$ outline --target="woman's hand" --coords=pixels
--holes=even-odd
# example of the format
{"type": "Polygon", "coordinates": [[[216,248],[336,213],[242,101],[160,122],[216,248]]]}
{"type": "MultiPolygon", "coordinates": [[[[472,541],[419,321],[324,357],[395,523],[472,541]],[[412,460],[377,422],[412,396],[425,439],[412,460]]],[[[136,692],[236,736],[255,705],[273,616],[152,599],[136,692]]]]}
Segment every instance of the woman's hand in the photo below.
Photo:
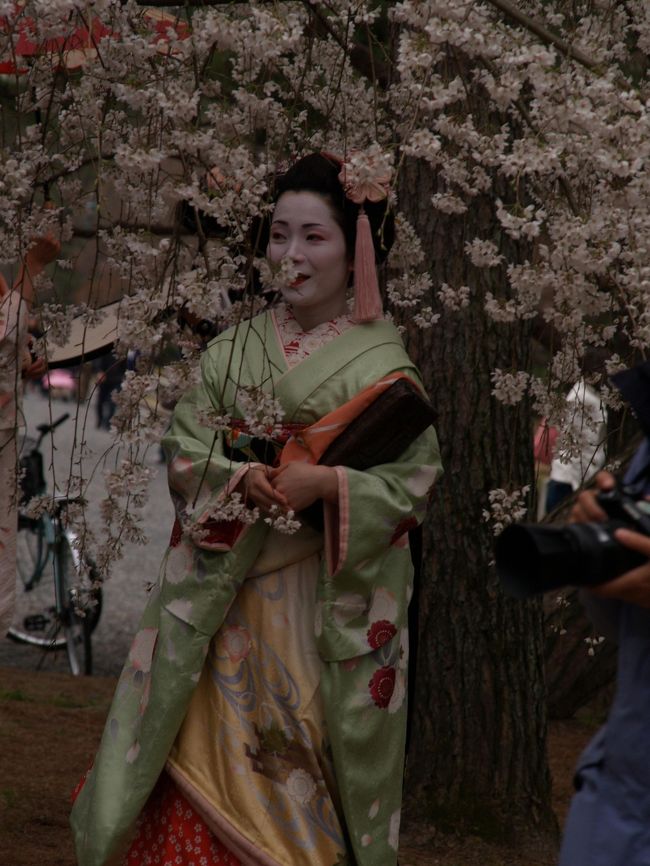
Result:
{"type": "MultiPolygon", "coordinates": [[[[632,603],[645,608],[650,608],[650,537],[623,528],[615,531],[615,539],[625,546],[647,557],[649,561],[611,580],[594,587],[585,587],[590,593],[599,598],[620,600],[632,603]]],[[[600,472],[596,478],[598,490],[588,490],[580,494],[571,512],[570,521],[575,522],[601,522],[607,520],[607,515],[595,500],[599,490],[610,490],[616,485],[614,476],[606,472],[600,472]]]]}
{"type": "Polygon", "coordinates": [[[290,508],[286,499],[280,492],[275,490],[270,480],[271,471],[268,466],[258,465],[252,465],[248,469],[242,480],[236,488],[244,496],[245,500],[252,503],[265,511],[269,511],[273,505],[277,505],[284,509],[290,508]]]}
{"type": "Polygon", "coordinates": [[[316,466],[311,464],[293,462],[270,470],[269,477],[274,490],[283,496],[289,508],[296,512],[300,512],[319,499],[334,503],[338,500],[338,477],[335,468],[324,466],[316,466]]]}

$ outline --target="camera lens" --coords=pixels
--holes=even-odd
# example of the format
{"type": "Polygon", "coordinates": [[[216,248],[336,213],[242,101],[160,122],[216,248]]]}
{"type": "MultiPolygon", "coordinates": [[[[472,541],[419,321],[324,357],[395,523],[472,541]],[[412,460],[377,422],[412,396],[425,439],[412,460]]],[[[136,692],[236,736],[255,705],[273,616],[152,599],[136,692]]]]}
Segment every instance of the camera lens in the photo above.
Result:
{"type": "Polygon", "coordinates": [[[619,544],[612,533],[619,528],[629,528],[629,524],[617,520],[600,523],[579,523],[556,527],[533,524],[512,524],[503,531],[497,540],[495,548],[497,572],[507,592],[516,598],[526,598],[568,585],[587,586],[603,583],[647,561],[646,557],[619,544]]]}

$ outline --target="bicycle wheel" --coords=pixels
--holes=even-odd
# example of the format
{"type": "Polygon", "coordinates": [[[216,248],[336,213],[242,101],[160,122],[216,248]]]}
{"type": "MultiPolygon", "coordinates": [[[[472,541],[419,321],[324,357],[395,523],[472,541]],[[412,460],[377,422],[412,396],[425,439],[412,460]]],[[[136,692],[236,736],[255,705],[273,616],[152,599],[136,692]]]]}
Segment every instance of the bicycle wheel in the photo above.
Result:
{"type": "Polygon", "coordinates": [[[59,650],[65,646],[65,638],[57,612],[52,551],[54,531],[50,518],[45,515],[38,519],[28,520],[20,516],[17,537],[17,577],[15,610],[8,636],[16,641],[38,647],[45,651],[59,650]]]}
{"type": "Polygon", "coordinates": [[[21,518],[17,540],[17,594],[15,615],[8,636],[15,641],[39,648],[43,651],[37,667],[43,667],[46,655],[65,649],[70,671],[75,675],[92,674],[92,655],[91,634],[97,624],[101,611],[102,593],[93,584],[96,575],[91,565],[82,568],[79,563],[80,557],[72,545],[73,535],[64,532],[56,544],[54,523],[45,515],[38,520],[29,521],[21,518]]]}
{"type": "Polygon", "coordinates": [[[30,591],[32,585],[39,581],[48,557],[48,529],[45,522],[48,518],[28,519],[19,513],[18,524],[17,549],[17,575],[18,581],[17,592],[30,591]]]}

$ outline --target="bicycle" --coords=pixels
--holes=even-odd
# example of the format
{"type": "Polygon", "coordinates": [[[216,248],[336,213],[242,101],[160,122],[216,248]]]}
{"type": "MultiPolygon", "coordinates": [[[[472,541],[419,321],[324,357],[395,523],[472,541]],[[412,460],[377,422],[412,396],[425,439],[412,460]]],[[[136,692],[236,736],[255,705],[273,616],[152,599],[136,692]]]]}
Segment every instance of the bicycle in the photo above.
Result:
{"type": "Polygon", "coordinates": [[[24,438],[20,453],[21,478],[20,487],[21,498],[18,510],[16,612],[7,636],[15,642],[40,648],[44,653],[37,667],[42,667],[46,653],[66,650],[69,668],[74,676],[92,673],[92,635],[101,615],[102,593],[96,568],[90,560],[80,554],[76,533],[65,525],[64,512],[69,505],[80,501],[80,497],[54,496],[52,513],[45,512],[36,518],[25,514],[25,506],[32,497],[47,492],[40,448],[43,438],[69,418],[68,412],[51,424],[42,424],[37,427],[38,439],[24,438]]]}

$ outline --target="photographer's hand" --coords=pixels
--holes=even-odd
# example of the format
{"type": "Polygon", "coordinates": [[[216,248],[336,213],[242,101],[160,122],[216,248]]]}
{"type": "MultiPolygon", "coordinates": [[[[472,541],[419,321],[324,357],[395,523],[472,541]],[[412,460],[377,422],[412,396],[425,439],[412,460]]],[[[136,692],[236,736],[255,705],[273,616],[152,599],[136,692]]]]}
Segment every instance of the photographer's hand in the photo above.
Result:
{"type": "Polygon", "coordinates": [[[598,473],[596,477],[596,488],[592,488],[584,491],[579,494],[569,516],[570,522],[575,522],[579,523],[588,522],[598,522],[607,520],[607,516],[598,503],[596,497],[600,491],[610,490],[616,486],[616,479],[611,473],[603,471],[598,473]]]}
{"type": "MultiPolygon", "coordinates": [[[[621,529],[615,532],[616,539],[622,544],[648,557],[649,562],[627,572],[612,580],[594,587],[582,587],[584,591],[598,598],[624,601],[646,608],[650,608],[650,537],[629,530],[621,529]]],[[[580,493],[570,515],[570,522],[597,522],[607,520],[607,516],[598,504],[596,497],[599,491],[612,489],[616,483],[614,476],[607,472],[600,472],[596,478],[597,487],[580,493]]]]}
{"type": "Polygon", "coordinates": [[[620,529],[615,531],[615,538],[623,545],[648,557],[649,562],[631,570],[608,582],[589,589],[592,594],[598,598],[615,599],[631,603],[646,608],[650,608],[650,537],[628,530],[620,529]]]}

